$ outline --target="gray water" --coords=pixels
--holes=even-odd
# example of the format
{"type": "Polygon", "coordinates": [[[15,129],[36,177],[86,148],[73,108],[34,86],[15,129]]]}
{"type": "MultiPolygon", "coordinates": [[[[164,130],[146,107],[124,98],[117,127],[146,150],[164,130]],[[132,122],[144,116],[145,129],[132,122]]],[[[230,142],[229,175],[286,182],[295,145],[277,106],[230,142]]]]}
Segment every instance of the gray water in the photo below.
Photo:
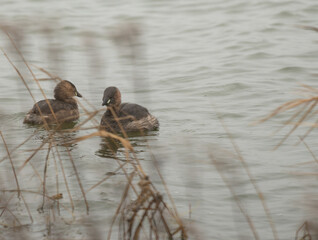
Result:
{"type": "MultiPolygon", "coordinates": [[[[233,156],[235,152],[229,138],[218,117],[224,121],[264,196],[280,239],[293,239],[298,228],[304,221],[315,216],[308,200],[316,200],[317,186],[315,177],[301,173],[317,172],[312,156],[303,144],[294,145],[307,128],[302,128],[291,136],[277,151],[272,150],[288,131],[288,127],[273,135],[286,119],[280,116],[267,122],[254,126],[250,124],[265,116],[279,105],[298,97],[295,93],[301,84],[315,85],[317,77],[318,33],[297,27],[301,25],[317,27],[318,4],[315,0],[301,1],[189,1],[58,1],[11,1],[3,0],[1,4],[0,23],[12,26],[22,35],[21,50],[28,62],[44,68],[75,84],[79,92],[97,108],[101,108],[102,92],[108,86],[115,85],[121,90],[123,101],[135,102],[147,107],[160,121],[160,130],[149,134],[145,139],[139,136],[130,138],[145,169],[159,189],[163,189],[148,153],[146,139],[157,159],[181,217],[204,239],[248,239],[252,235],[231,194],[213,165],[210,154],[214,155],[219,161],[238,166],[229,178],[250,216],[261,239],[274,239],[271,228],[261,203],[244,170],[233,156]],[[120,47],[113,39],[118,32],[129,26],[137,27],[140,31],[138,61],[133,62],[126,47],[120,47]],[[188,214],[191,205],[191,218],[188,214]],[[44,29],[51,29],[49,34],[44,29]]],[[[32,99],[16,73],[5,57],[1,53],[0,62],[0,128],[11,150],[34,132],[36,128],[25,126],[22,122],[25,114],[33,104],[32,99]]],[[[73,146],[72,151],[85,189],[89,188],[117,167],[107,151],[101,138],[93,138],[73,146]]],[[[117,175],[87,194],[91,215],[103,234],[107,233],[108,225],[120,199],[125,181],[122,175],[117,175]]],[[[22,62],[12,49],[6,36],[1,32],[0,45],[21,69],[37,101],[43,97],[22,62]]],[[[14,158],[18,167],[31,153],[23,151],[38,146],[46,135],[45,131],[40,131],[14,158]]],[[[80,238],[84,230],[77,224],[66,226],[55,226],[56,232],[62,232],[64,237],[80,238]]],[[[19,175],[22,187],[37,186],[33,170],[28,166],[19,175]]],[[[75,180],[70,188],[84,216],[86,210],[75,180]]],[[[29,232],[42,236],[45,228],[37,220],[28,227],[29,232]]],[[[42,174],[46,152],[42,151],[32,161],[42,174]]],[[[1,176],[11,180],[10,162],[1,162],[1,176]]],[[[48,97],[52,97],[55,82],[43,81],[42,85],[48,97]]],[[[314,130],[306,140],[313,152],[318,153],[314,142],[318,134],[314,130]]],[[[42,218],[35,210],[41,202],[38,198],[32,205],[35,220],[42,218]]],[[[49,175],[54,185],[54,166],[51,162],[49,175]]],[[[70,138],[92,133],[88,130],[83,132],[76,132],[70,138]]],[[[15,188],[14,183],[2,183],[1,188],[15,188]]],[[[71,165],[67,165],[68,177],[73,178],[71,165]]],[[[23,212],[19,216],[28,224],[27,214],[23,212]]],[[[124,156],[123,149],[117,149],[119,158],[124,156]]],[[[1,157],[6,154],[1,142],[1,157]]]]}

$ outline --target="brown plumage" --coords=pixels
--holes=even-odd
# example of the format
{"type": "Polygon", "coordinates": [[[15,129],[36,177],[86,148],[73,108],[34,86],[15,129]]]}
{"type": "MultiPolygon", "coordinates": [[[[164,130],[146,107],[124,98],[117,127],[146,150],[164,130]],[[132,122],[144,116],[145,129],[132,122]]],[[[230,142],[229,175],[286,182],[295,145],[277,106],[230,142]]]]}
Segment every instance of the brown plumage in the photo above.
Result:
{"type": "Polygon", "coordinates": [[[121,103],[121,94],[118,88],[114,87],[108,87],[104,92],[102,105],[106,105],[107,109],[103,116],[101,120],[100,126],[101,128],[111,132],[121,132],[121,126],[125,132],[140,131],[151,130],[155,130],[159,128],[159,123],[157,119],[149,113],[147,109],[137,104],[129,103],[121,103]]]}
{"type": "Polygon", "coordinates": [[[73,99],[74,96],[83,97],[77,90],[75,86],[70,81],[64,80],[57,84],[54,90],[54,99],[42,100],[34,104],[33,108],[29,111],[24,120],[24,123],[35,124],[44,124],[44,121],[49,124],[55,123],[70,122],[79,119],[79,113],[77,103],[75,99],[73,99]],[[54,115],[52,112],[53,109],[54,115]]]}

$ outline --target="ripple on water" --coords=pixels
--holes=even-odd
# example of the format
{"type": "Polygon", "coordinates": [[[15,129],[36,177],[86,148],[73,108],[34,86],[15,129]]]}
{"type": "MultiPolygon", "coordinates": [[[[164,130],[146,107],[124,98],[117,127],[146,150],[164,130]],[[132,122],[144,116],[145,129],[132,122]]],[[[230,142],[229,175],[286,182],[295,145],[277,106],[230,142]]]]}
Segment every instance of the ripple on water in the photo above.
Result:
{"type": "Polygon", "coordinates": [[[290,67],[286,67],[280,68],[276,70],[277,72],[290,73],[295,73],[304,72],[305,70],[304,68],[296,66],[288,66],[290,67]]]}
{"type": "Polygon", "coordinates": [[[257,53],[253,53],[246,56],[246,59],[253,60],[260,60],[269,59],[273,57],[273,55],[269,53],[263,52],[255,52],[257,53]]]}
{"type": "Polygon", "coordinates": [[[305,13],[312,14],[317,14],[318,10],[318,4],[314,4],[316,5],[311,5],[307,7],[303,10],[305,13]]]}
{"type": "Polygon", "coordinates": [[[202,94],[205,96],[229,96],[235,93],[236,92],[240,92],[245,89],[247,89],[250,87],[246,84],[241,82],[232,82],[234,83],[224,84],[211,84],[210,87],[205,88],[208,90],[203,90],[202,94]]]}
{"type": "Polygon", "coordinates": [[[281,11],[277,13],[274,16],[273,14],[273,18],[280,19],[296,19],[301,17],[301,14],[295,12],[289,11],[283,10],[285,11],[281,11]]]}

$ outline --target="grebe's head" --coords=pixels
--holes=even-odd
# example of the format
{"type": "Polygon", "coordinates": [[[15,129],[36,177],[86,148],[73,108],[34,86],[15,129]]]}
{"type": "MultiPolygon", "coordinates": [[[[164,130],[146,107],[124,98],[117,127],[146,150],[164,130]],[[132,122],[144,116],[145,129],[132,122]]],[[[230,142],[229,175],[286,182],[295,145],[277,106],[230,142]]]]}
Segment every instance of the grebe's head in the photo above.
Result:
{"type": "Polygon", "coordinates": [[[114,87],[109,87],[105,89],[102,101],[102,106],[106,105],[108,107],[119,106],[121,103],[121,94],[118,88],[114,87]]]}
{"type": "Polygon", "coordinates": [[[73,98],[74,96],[81,97],[83,96],[77,91],[77,90],[74,84],[69,81],[65,80],[63,80],[57,84],[54,90],[54,95],[55,99],[63,101],[73,98]]]}

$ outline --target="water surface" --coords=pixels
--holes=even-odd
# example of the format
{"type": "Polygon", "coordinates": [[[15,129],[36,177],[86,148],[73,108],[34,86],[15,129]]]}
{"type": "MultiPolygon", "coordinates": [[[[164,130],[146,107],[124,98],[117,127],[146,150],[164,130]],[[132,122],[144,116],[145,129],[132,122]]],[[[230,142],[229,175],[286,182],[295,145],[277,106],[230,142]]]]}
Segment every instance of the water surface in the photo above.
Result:
{"type": "MultiPolygon", "coordinates": [[[[97,109],[101,108],[102,93],[107,86],[114,85],[121,89],[123,101],[136,102],[147,107],[160,121],[160,131],[151,133],[144,138],[136,136],[129,137],[137,153],[152,180],[162,189],[161,183],[149,156],[148,145],[160,163],[160,167],[181,216],[200,232],[202,239],[226,239],[252,236],[229,191],[212,163],[211,154],[222,162],[239,167],[229,177],[253,221],[261,239],[273,239],[273,235],[261,204],[246,174],[233,154],[234,150],[230,140],[218,117],[222,118],[250,169],[267,202],[280,239],[291,239],[304,220],[310,218],[307,199],[316,198],[316,179],[309,176],[298,176],[292,173],[312,172],[317,169],[314,163],[297,165],[304,162],[312,161],[312,157],[304,145],[294,145],[298,140],[298,136],[305,132],[304,127],[294,134],[277,151],[272,150],[287,132],[288,127],[274,136],[270,134],[281,125],[282,117],[253,127],[249,124],[264,116],[279,105],[297,97],[294,92],[300,83],[315,86],[317,77],[318,33],[296,27],[300,25],[317,26],[318,4],[314,1],[215,1],[121,1],[112,3],[105,1],[76,1],[58,2],[25,0],[16,2],[4,1],[0,9],[1,23],[14,26],[21,35],[21,50],[28,62],[45,68],[65,79],[72,81],[85,98],[97,109]],[[131,58],[129,48],[116,44],[113,39],[122,29],[133,25],[140,30],[137,61],[131,58]],[[191,220],[188,214],[191,205],[191,220]]],[[[34,102],[14,70],[2,54],[0,69],[0,128],[11,150],[37,129],[21,124],[25,114],[34,102]]],[[[93,138],[71,147],[85,190],[118,167],[101,138],[93,138]]],[[[119,174],[87,194],[91,215],[98,225],[106,226],[116,209],[126,180],[119,174]]],[[[40,100],[42,96],[23,63],[12,49],[5,35],[1,32],[0,43],[24,75],[36,99],[40,100]]],[[[25,151],[40,145],[47,133],[40,130],[32,139],[14,158],[18,167],[31,154],[25,151]]],[[[71,188],[79,208],[85,209],[70,163],[66,163],[67,176],[74,180],[71,188]]],[[[22,187],[34,187],[38,185],[31,167],[27,167],[21,174],[22,187]]],[[[55,231],[68,232],[70,237],[78,237],[82,234],[79,225],[74,224],[67,231],[62,224],[55,231]]],[[[42,150],[31,162],[42,172],[46,152],[42,150]]],[[[52,97],[55,83],[42,81],[42,85],[48,97],[52,97]]],[[[1,175],[11,178],[10,162],[1,163],[1,175]]],[[[43,229],[39,219],[30,227],[31,231],[41,236],[43,229]]],[[[315,154],[315,131],[306,139],[315,154]]],[[[49,176],[54,189],[54,165],[51,161],[49,176]]],[[[92,132],[88,130],[70,134],[71,139],[92,132]]],[[[124,159],[124,149],[118,148],[116,157],[124,159]]],[[[34,210],[41,202],[37,200],[31,206],[34,210]]],[[[14,183],[6,183],[5,188],[15,187],[14,183]]],[[[21,217],[28,221],[26,213],[21,213],[21,217]]],[[[6,153],[1,144],[1,157],[6,153]]],[[[104,234],[108,231],[103,227],[100,231],[104,234]]],[[[102,112],[95,119],[100,120],[102,112]]],[[[67,157],[66,151],[61,155],[67,157]]]]}

